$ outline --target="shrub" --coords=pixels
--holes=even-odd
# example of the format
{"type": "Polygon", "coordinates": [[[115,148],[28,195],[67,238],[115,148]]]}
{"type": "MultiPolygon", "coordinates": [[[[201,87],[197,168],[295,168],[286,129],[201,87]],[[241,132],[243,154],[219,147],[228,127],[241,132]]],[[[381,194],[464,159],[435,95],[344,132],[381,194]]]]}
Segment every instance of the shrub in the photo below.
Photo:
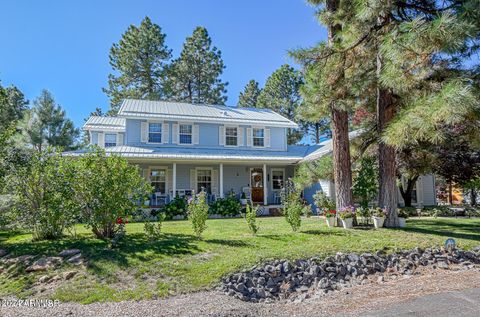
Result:
{"type": "Polygon", "coordinates": [[[218,199],[210,204],[210,213],[213,214],[219,214],[223,216],[234,216],[239,214],[241,210],[241,205],[237,199],[232,195],[229,196],[225,198],[222,198],[218,199]]]}
{"type": "Polygon", "coordinates": [[[335,201],[331,198],[326,195],[323,191],[319,190],[313,196],[315,206],[323,213],[324,213],[329,210],[335,210],[336,206],[335,201]]]}
{"type": "Polygon", "coordinates": [[[165,215],[166,219],[171,219],[175,216],[181,215],[186,217],[187,213],[187,206],[186,199],[181,197],[177,195],[174,199],[165,205],[162,209],[162,210],[165,215]]]}
{"type": "Polygon", "coordinates": [[[75,191],[75,195],[82,210],[82,217],[87,227],[92,229],[93,233],[99,238],[104,239],[113,237],[122,230],[122,226],[116,222],[118,218],[125,219],[127,215],[133,213],[137,207],[135,201],[142,200],[151,192],[151,186],[141,177],[137,167],[128,163],[125,159],[115,155],[106,155],[104,150],[98,148],[94,148],[78,159],[78,174],[73,185],[75,191]]]}
{"type": "Polygon", "coordinates": [[[42,151],[31,151],[28,163],[12,167],[8,180],[9,189],[14,197],[14,213],[18,222],[28,229],[32,231],[34,239],[56,239],[62,236],[64,230],[72,227],[77,219],[79,211],[74,200],[75,196],[72,186],[77,181],[73,162],[71,159],[62,157],[60,153],[49,147],[42,151]]]}
{"type": "Polygon", "coordinates": [[[402,209],[398,209],[398,212],[397,210],[398,217],[403,218],[409,218],[410,215],[409,214],[407,211],[408,210],[402,209]]]}
{"type": "Polygon", "coordinates": [[[416,207],[403,207],[398,209],[399,213],[400,213],[400,211],[405,214],[411,217],[412,216],[416,216],[418,215],[416,207]]]}
{"type": "Polygon", "coordinates": [[[374,157],[362,157],[356,165],[356,167],[353,172],[353,180],[352,193],[359,202],[361,206],[365,208],[368,207],[369,202],[377,196],[378,188],[378,169],[376,161],[374,157]]]}
{"type": "Polygon", "coordinates": [[[452,210],[447,206],[436,206],[434,207],[426,207],[421,211],[421,215],[423,216],[438,217],[451,217],[455,216],[455,212],[452,210]]]}
{"type": "Polygon", "coordinates": [[[303,216],[307,217],[308,218],[312,216],[313,214],[312,210],[311,205],[304,205],[303,208],[302,212],[303,216]]]}
{"type": "Polygon", "coordinates": [[[201,237],[201,235],[206,228],[206,221],[208,217],[208,213],[209,207],[206,201],[206,196],[204,192],[192,196],[188,203],[187,209],[188,211],[188,217],[192,224],[193,229],[197,237],[201,237]]]}
{"type": "Polygon", "coordinates": [[[295,233],[300,227],[301,225],[301,217],[304,207],[302,203],[300,191],[294,184],[291,180],[288,180],[285,185],[284,189],[282,191],[282,200],[284,207],[284,213],[286,220],[290,225],[295,233]]]}
{"type": "Polygon", "coordinates": [[[258,205],[257,207],[253,207],[251,204],[247,204],[246,206],[245,219],[249,228],[253,235],[256,235],[259,229],[258,225],[256,223],[256,216],[258,208],[258,205]]]}
{"type": "Polygon", "coordinates": [[[146,221],[144,224],[144,231],[147,237],[150,241],[158,240],[160,237],[161,233],[162,223],[165,219],[165,215],[163,213],[159,213],[161,214],[158,214],[158,222],[155,223],[150,221],[146,221]]]}

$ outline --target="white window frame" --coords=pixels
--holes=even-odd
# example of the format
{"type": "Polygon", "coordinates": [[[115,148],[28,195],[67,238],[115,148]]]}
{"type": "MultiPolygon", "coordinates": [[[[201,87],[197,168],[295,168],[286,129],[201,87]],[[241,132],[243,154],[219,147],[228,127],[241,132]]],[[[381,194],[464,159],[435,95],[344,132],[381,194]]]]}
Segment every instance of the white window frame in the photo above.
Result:
{"type": "Polygon", "coordinates": [[[209,170],[210,172],[210,179],[211,177],[210,183],[211,193],[212,193],[214,185],[213,180],[213,168],[211,167],[196,167],[195,170],[195,189],[194,189],[196,193],[199,193],[200,191],[198,187],[198,171],[200,170],[204,171],[205,170],[209,170]]]}
{"type": "MultiPolygon", "coordinates": [[[[168,183],[168,167],[166,166],[150,166],[148,170],[148,180],[149,184],[152,184],[151,176],[152,170],[164,170],[165,172],[165,193],[163,193],[161,194],[167,195],[169,190],[168,183]]],[[[156,193],[155,191],[152,193],[156,193]]]]}
{"type": "Polygon", "coordinates": [[[239,145],[239,126],[226,125],[225,127],[224,125],[224,146],[227,147],[238,147],[239,145]],[[227,130],[233,128],[237,129],[236,130],[236,145],[228,145],[227,142],[227,130]]]}
{"type": "Polygon", "coordinates": [[[163,131],[163,126],[164,122],[162,121],[147,121],[147,144],[163,144],[163,136],[164,138],[163,131]],[[151,133],[160,134],[160,142],[151,142],[150,139],[150,124],[160,124],[160,132],[153,132],[151,133]]]}
{"type": "Polygon", "coordinates": [[[110,132],[105,132],[104,135],[104,144],[105,148],[110,147],[112,147],[117,146],[118,142],[118,134],[116,133],[110,132]],[[108,145],[107,147],[107,135],[113,136],[115,137],[115,143],[109,142],[109,144],[114,144],[112,145],[108,145]]]}
{"type": "MultiPolygon", "coordinates": [[[[194,135],[194,124],[189,122],[178,122],[178,144],[181,145],[193,145],[194,143],[194,139],[193,141],[194,135]],[[191,131],[190,135],[191,139],[191,143],[182,143],[181,140],[181,134],[182,136],[181,130],[181,126],[184,125],[188,125],[191,127],[191,131]]],[[[188,135],[186,134],[184,133],[184,135],[188,135]]]]}
{"type": "Polygon", "coordinates": [[[271,189],[274,191],[279,191],[282,189],[275,189],[273,185],[274,183],[273,173],[278,171],[282,172],[283,176],[283,185],[285,185],[285,168],[271,168],[270,174],[271,173],[270,177],[271,189]]]}
{"type": "Polygon", "coordinates": [[[265,146],[265,127],[256,127],[252,126],[251,129],[252,136],[251,134],[252,142],[252,147],[259,148],[264,148],[265,146]],[[255,129],[259,130],[263,130],[263,138],[262,136],[263,141],[263,145],[255,145],[255,135],[254,131],[255,129]]]}

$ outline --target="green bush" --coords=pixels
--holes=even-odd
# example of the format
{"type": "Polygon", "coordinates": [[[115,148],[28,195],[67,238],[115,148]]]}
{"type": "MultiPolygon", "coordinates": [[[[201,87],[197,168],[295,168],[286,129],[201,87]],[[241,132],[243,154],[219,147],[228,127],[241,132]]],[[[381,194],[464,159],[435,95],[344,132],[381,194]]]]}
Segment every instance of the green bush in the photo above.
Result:
{"type": "Polygon", "coordinates": [[[164,221],[165,217],[166,216],[162,213],[158,213],[158,220],[155,224],[155,222],[147,221],[144,224],[144,231],[147,237],[150,241],[154,241],[159,239],[161,234],[162,222],[164,221]]]}
{"type": "Polygon", "coordinates": [[[178,196],[176,196],[173,200],[166,204],[162,209],[162,211],[165,215],[165,219],[171,220],[174,216],[186,216],[187,214],[187,204],[186,199],[178,196]]]}
{"type": "Polygon", "coordinates": [[[434,206],[432,207],[424,207],[421,212],[422,217],[423,216],[435,217],[451,217],[455,216],[455,214],[453,210],[452,210],[447,206],[434,206]]]}
{"type": "Polygon", "coordinates": [[[295,233],[300,227],[301,225],[301,216],[304,210],[304,206],[302,202],[301,196],[301,192],[290,179],[286,183],[284,188],[281,193],[282,197],[282,201],[284,206],[284,213],[286,220],[290,225],[295,233]]]}
{"type": "Polygon", "coordinates": [[[399,215],[401,211],[404,215],[406,214],[409,218],[410,217],[418,216],[417,208],[415,207],[403,207],[398,209],[399,215]]]}
{"type": "Polygon", "coordinates": [[[245,219],[249,228],[253,235],[256,235],[259,229],[258,225],[256,223],[256,216],[258,208],[258,205],[257,207],[253,207],[251,204],[247,204],[246,206],[245,219]]]}
{"type": "Polygon", "coordinates": [[[232,195],[229,196],[225,198],[222,198],[218,199],[210,204],[210,208],[209,213],[212,214],[218,214],[224,216],[235,216],[239,214],[240,214],[241,209],[241,205],[237,199],[232,195]]]}
{"type": "Polygon", "coordinates": [[[313,195],[314,203],[318,210],[322,212],[323,215],[326,211],[332,210],[335,210],[336,206],[335,201],[331,198],[326,195],[323,191],[319,190],[313,195]]]}
{"type": "Polygon", "coordinates": [[[192,222],[192,227],[197,237],[200,237],[203,232],[206,228],[206,221],[208,217],[208,213],[209,207],[206,201],[206,194],[202,192],[194,196],[189,200],[187,207],[188,213],[188,219],[192,222]]]}

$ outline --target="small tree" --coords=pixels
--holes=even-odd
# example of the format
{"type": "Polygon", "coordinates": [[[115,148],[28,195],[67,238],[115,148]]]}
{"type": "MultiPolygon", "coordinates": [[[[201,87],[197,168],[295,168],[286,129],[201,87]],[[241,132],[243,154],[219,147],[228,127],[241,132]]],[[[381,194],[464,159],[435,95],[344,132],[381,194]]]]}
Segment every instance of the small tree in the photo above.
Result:
{"type": "Polygon", "coordinates": [[[301,224],[301,216],[303,212],[304,207],[301,200],[301,192],[295,185],[291,179],[288,179],[282,191],[282,200],[284,207],[284,213],[286,220],[291,226],[293,231],[296,232],[300,228],[301,224]]]}
{"type": "Polygon", "coordinates": [[[93,232],[100,239],[113,238],[128,215],[136,209],[136,200],[144,198],[151,192],[151,188],[140,175],[137,167],[128,163],[126,159],[113,155],[107,156],[104,150],[96,147],[78,159],[78,175],[74,183],[75,195],[82,210],[83,219],[87,227],[91,228],[93,232]]]}
{"type": "Polygon", "coordinates": [[[206,221],[208,217],[208,213],[209,207],[206,201],[206,194],[203,192],[198,193],[200,194],[195,195],[189,200],[187,209],[188,211],[188,217],[192,224],[193,229],[196,235],[200,238],[202,233],[206,228],[206,221]]]}
{"type": "Polygon", "coordinates": [[[367,208],[370,201],[376,197],[378,190],[378,180],[377,182],[378,175],[376,163],[374,157],[362,157],[359,162],[354,171],[353,187],[352,190],[354,197],[358,199],[361,207],[367,208]]]}
{"type": "Polygon", "coordinates": [[[34,239],[59,239],[66,228],[72,227],[79,213],[78,209],[73,199],[74,193],[71,188],[76,179],[74,165],[71,159],[64,158],[52,148],[48,148],[41,151],[31,151],[28,163],[19,165],[12,165],[8,179],[9,190],[13,193],[15,201],[14,209],[17,221],[27,228],[32,231],[34,239]]]}
{"type": "Polygon", "coordinates": [[[256,223],[256,216],[258,208],[259,207],[254,207],[249,202],[246,206],[245,219],[250,231],[251,231],[254,236],[259,231],[259,227],[256,223]]]}

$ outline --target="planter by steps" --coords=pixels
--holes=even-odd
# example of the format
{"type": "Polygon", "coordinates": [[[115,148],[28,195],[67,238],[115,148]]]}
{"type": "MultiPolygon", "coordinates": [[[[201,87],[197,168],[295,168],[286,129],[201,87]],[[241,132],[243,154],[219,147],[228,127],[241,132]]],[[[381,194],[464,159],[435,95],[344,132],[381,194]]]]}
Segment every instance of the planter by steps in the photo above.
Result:
{"type": "Polygon", "coordinates": [[[353,218],[347,218],[345,219],[341,219],[342,223],[344,229],[348,229],[353,227],[353,218]]]}
{"type": "Polygon", "coordinates": [[[335,217],[326,217],[325,220],[326,218],[326,223],[329,228],[333,228],[335,223],[336,219],[335,217]]]}
{"type": "Polygon", "coordinates": [[[376,229],[384,227],[383,226],[385,218],[383,217],[374,217],[376,216],[372,217],[374,225],[374,226],[376,229]]]}
{"type": "Polygon", "coordinates": [[[399,222],[399,227],[404,228],[402,227],[406,227],[406,218],[400,217],[398,218],[399,222]]]}

